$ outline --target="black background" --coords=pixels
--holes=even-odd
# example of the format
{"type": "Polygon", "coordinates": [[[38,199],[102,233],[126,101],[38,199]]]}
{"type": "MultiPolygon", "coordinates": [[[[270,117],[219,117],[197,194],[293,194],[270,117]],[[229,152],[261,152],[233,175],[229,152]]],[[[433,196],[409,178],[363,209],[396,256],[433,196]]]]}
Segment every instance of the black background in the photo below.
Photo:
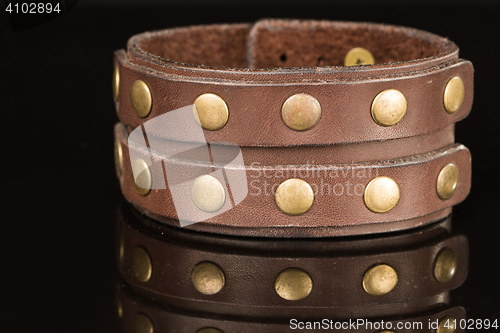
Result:
{"type": "Polygon", "coordinates": [[[114,260],[115,243],[115,212],[122,198],[114,172],[112,127],[117,120],[111,95],[112,52],[125,46],[129,36],[143,31],[176,26],[222,22],[249,22],[265,17],[308,18],[381,22],[415,27],[448,37],[459,45],[461,57],[471,60],[475,67],[475,99],[471,115],[456,126],[456,140],[470,148],[473,158],[473,182],[470,197],[454,209],[454,229],[466,233],[470,240],[470,268],[468,281],[453,293],[454,302],[465,307],[470,318],[500,318],[499,270],[500,178],[498,138],[500,121],[499,30],[500,7],[490,2],[432,3],[404,5],[400,2],[341,2],[267,2],[252,6],[211,4],[207,2],[178,2],[175,7],[166,2],[160,7],[93,7],[81,2],[59,18],[29,29],[13,32],[6,15],[0,16],[2,33],[0,60],[1,76],[0,91],[2,154],[2,196],[0,284],[0,332],[117,332],[113,294],[117,277],[114,260]]]}

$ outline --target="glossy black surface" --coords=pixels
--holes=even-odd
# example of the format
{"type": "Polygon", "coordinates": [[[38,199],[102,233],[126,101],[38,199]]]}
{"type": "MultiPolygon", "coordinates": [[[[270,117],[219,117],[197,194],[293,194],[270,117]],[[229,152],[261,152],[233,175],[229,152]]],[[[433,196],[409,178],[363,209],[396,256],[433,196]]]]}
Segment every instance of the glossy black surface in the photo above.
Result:
{"type": "Polygon", "coordinates": [[[471,115],[456,126],[456,139],[470,148],[473,158],[473,186],[469,198],[454,210],[453,228],[469,236],[471,253],[469,277],[466,283],[453,293],[453,303],[465,307],[470,318],[500,318],[499,263],[499,192],[500,184],[498,128],[500,124],[499,107],[499,6],[427,6],[375,5],[332,7],[313,7],[304,2],[302,7],[279,6],[224,8],[214,6],[205,8],[121,9],[84,8],[81,4],[63,16],[37,27],[13,34],[4,15],[0,17],[2,33],[0,60],[1,75],[0,104],[2,112],[2,219],[0,236],[1,260],[0,332],[12,333],[39,332],[118,332],[114,296],[117,273],[115,267],[115,211],[122,198],[114,172],[112,126],[117,120],[111,95],[112,51],[124,47],[129,36],[142,31],[182,25],[222,22],[249,22],[264,17],[314,18],[382,22],[415,27],[448,37],[459,45],[462,57],[471,60],[475,67],[475,101],[471,115]]]}

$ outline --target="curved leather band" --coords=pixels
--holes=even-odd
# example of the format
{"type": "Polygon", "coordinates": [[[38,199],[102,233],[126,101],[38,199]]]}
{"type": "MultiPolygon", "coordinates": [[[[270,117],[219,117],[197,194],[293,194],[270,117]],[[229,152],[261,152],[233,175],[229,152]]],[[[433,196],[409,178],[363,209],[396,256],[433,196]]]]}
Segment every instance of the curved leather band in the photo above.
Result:
{"type": "MultiPolygon", "coordinates": [[[[287,322],[245,320],[245,318],[234,317],[206,316],[193,312],[181,312],[146,301],[126,289],[118,288],[118,314],[122,331],[126,333],[135,333],[138,326],[144,325],[153,328],[153,333],[165,333],[169,332],[184,333],[231,333],[235,332],[246,333],[271,333],[308,332],[365,333],[371,333],[382,332],[380,330],[366,326],[361,326],[354,329],[350,328],[340,329],[299,329],[291,330],[289,317],[287,322]],[[144,317],[148,318],[144,324],[144,317]]],[[[417,332],[428,333],[435,333],[437,327],[429,328],[428,323],[438,323],[445,318],[451,318],[459,321],[466,318],[466,313],[464,308],[456,306],[445,306],[425,313],[416,312],[405,316],[394,316],[377,319],[369,319],[371,323],[390,322],[394,328],[399,323],[410,325],[417,323],[422,323],[422,329],[416,328],[393,330],[399,333],[413,333],[417,332]]],[[[361,312],[353,311],[350,318],[354,321],[367,317],[361,312]]],[[[330,323],[331,317],[317,318],[317,322],[325,319],[330,323]]],[[[334,321],[349,323],[349,319],[339,319],[334,321]]],[[[304,321],[313,321],[317,317],[304,319],[304,321]]],[[[464,332],[464,330],[457,328],[454,332],[464,332]]],[[[331,325],[335,328],[335,322],[331,325]]]]}
{"type": "MultiPolygon", "coordinates": [[[[215,131],[202,130],[206,142],[230,143],[240,146],[272,147],[314,145],[375,141],[423,135],[441,129],[467,116],[472,105],[473,87],[473,69],[471,63],[458,58],[458,47],[447,39],[415,29],[377,24],[317,21],[263,20],[253,25],[245,24],[200,26],[143,33],[129,39],[127,51],[120,50],[115,53],[115,62],[119,69],[119,95],[117,110],[120,121],[135,128],[159,116],[193,104],[197,97],[206,93],[216,94],[224,100],[229,110],[229,119],[224,127],[215,131]],[[281,108],[286,99],[297,93],[306,93],[316,98],[322,108],[321,119],[312,129],[300,132],[288,128],[281,119],[281,108]],[[371,105],[377,94],[386,89],[398,89],[407,99],[407,113],[399,123],[390,127],[379,126],[371,117],[371,105]],[[137,117],[131,106],[130,91],[135,80],[143,80],[149,88],[152,98],[152,110],[146,118],[137,117]],[[448,81],[457,75],[464,82],[465,94],[461,107],[452,114],[446,113],[443,102],[443,94],[448,81]],[[354,47],[364,47],[372,52],[376,60],[376,65],[341,67],[345,54],[354,47]],[[283,53],[288,58],[285,62],[281,60],[283,53]],[[319,58],[323,63],[317,68],[319,58]]],[[[187,128],[165,128],[155,127],[151,135],[168,140],[177,140],[187,128]]],[[[197,125],[192,118],[184,127],[195,129],[197,125]]]]}
{"type": "MultiPolygon", "coordinates": [[[[275,166],[220,164],[185,161],[179,158],[167,158],[149,148],[134,143],[127,135],[122,125],[116,125],[115,134],[122,151],[122,170],[119,175],[122,190],[127,200],[144,213],[165,223],[179,226],[179,220],[185,224],[201,221],[188,227],[193,229],[227,234],[282,237],[346,235],[383,232],[405,229],[433,222],[449,214],[451,207],[465,199],[470,189],[471,164],[469,151],[462,145],[452,145],[423,154],[386,161],[331,165],[301,165],[275,166]],[[307,182],[315,192],[314,202],[307,212],[298,216],[291,216],[282,212],[275,203],[274,190],[283,182],[291,178],[299,178],[307,182]],[[390,177],[397,183],[401,194],[399,201],[393,209],[385,213],[376,213],[367,208],[363,198],[365,186],[373,179],[381,176],[390,177]],[[214,176],[225,188],[226,201],[219,211],[208,213],[199,209],[190,198],[190,189],[195,178],[206,174],[214,176]],[[453,196],[447,200],[440,200],[436,188],[437,178],[443,167],[450,163],[455,164],[459,171],[458,185],[453,196]],[[152,175],[152,190],[145,196],[137,193],[132,175],[131,160],[145,160],[152,175]]],[[[212,149],[211,157],[219,153],[212,149]]]]}
{"type": "Polygon", "coordinates": [[[216,236],[165,226],[124,208],[118,215],[120,226],[120,254],[119,265],[122,278],[137,292],[164,304],[191,311],[259,318],[295,318],[331,316],[347,318],[354,312],[369,317],[412,313],[433,308],[446,301],[446,292],[460,286],[466,280],[468,265],[468,242],[466,236],[449,234],[450,221],[444,221],[426,228],[407,233],[395,234],[385,237],[302,239],[275,239],[216,236]],[[275,290],[275,281],[280,273],[291,268],[299,269],[307,273],[312,281],[312,290],[304,299],[294,301],[281,298],[275,290]],[[390,265],[397,274],[397,283],[392,291],[382,295],[374,296],[363,289],[364,274],[371,268],[380,264],[390,265]],[[218,293],[210,295],[203,294],[195,288],[191,275],[196,265],[207,262],[217,265],[224,274],[225,285],[218,293]],[[434,275],[434,268],[439,252],[446,248],[454,252],[457,264],[453,277],[446,282],[439,282],[434,275]],[[151,266],[151,275],[146,281],[138,279],[134,254],[138,247],[146,252],[151,266]]]}

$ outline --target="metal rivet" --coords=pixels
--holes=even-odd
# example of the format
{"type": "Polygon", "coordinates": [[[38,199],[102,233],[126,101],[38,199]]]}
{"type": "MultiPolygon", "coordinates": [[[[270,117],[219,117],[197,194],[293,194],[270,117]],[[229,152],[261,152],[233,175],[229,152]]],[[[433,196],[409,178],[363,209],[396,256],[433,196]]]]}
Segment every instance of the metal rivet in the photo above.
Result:
{"type": "Polygon", "coordinates": [[[136,80],[133,84],[130,93],[130,99],[131,105],[136,114],[140,117],[147,117],[151,111],[152,103],[152,98],[150,90],[148,86],[144,81],[140,80],[136,80]]]}
{"type": "Polygon", "coordinates": [[[453,250],[449,248],[443,248],[439,253],[436,258],[434,265],[434,275],[437,281],[442,282],[447,282],[451,280],[454,276],[456,272],[457,266],[457,259],[455,254],[453,250]]]}
{"type": "Polygon", "coordinates": [[[372,117],[376,123],[382,126],[386,126],[386,127],[395,125],[400,122],[405,115],[407,110],[407,102],[405,97],[400,91],[393,89],[388,89],[379,93],[375,98],[372,103],[371,109],[371,113],[372,117]]]}
{"type": "Polygon", "coordinates": [[[439,198],[443,200],[447,200],[451,198],[454,194],[458,185],[459,179],[459,173],[458,168],[454,163],[449,163],[442,168],[438,175],[436,185],[436,190],[439,198]]]}
{"type": "Polygon", "coordinates": [[[449,80],[445,87],[443,99],[445,110],[449,113],[453,113],[459,110],[464,100],[465,90],[463,82],[460,77],[456,76],[449,80]]]}
{"type": "Polygon", "coordinates": [[[216,328],[210,327],[205,327],[207,328],[202,328],[197,331],[196,333],[224,333],[224,332],[216,328]]]}
{"type": "Polygon", "coordinates": [[[191,274],[192,283],[197,290],[201,293],[207,295],[212,295],[216,294],[222,290],[225,284],[225,277],[224,273],[220,267],[215,264],[211,262],[203,262],[196,265],[191,274]]]}
{"type": "Polygon", "coordinates": [[[396,333],[394,331],[384,330],[382,331],[378,331],[375,333],[396,333]]]}
{"type": "Polygon", "coordinates": [[[142,247],[136,247],[133,253],[132,262],[132,268],[135,275],[138,280],[142,282],[147,282],[151,278],[152,272],[152,262],[150,256],[146,250],[142,247]]]}
{"type": "Polygon", "coordinates": [[[282,118],[285,124],[290,128],[297,131],[303,131],[311,129],[317,124],[321,117],[321,107],[317,99],[310,95],[302,93],[296,94],[288,98],[283,104],[281,112],[282,118]]]}
{"type": "Polygon", "coordinates": [[[281,272],[278,276],[275,281],[275,290],[278,295],[282,298],[286,300],[295,301],[303,299],[307,297],[311,293],[313,286],[312,280],[308,274],[304,271],[300,269],[296,268],[290,268],[281,272]]]}
{"type": "Polygon", "coordinates": [[[352,49],[346,54],[344,61],[344,66],[365,65],[370,65],[375,63],[375,60],[371,52],[363,48],[359,47],[356,47],[352,49]]]}
{"type": "Polygon", "coordinates": [[[134,329],[135,333],[153,333],[154,329],[153,324],[150,318],[144,314],[140,313],[139,313],[135,315],[134,322],[134,329]]]}
{"type": "Polygon", "coordinates": [[[225,198],[226,196],[224,187],[218,179],[210,175],[202,175],[193,180],[190,191],[190,195],[193,202],[199,209],[210,213],[215,212],[222,208],[225,202],[225,198]]]}
{"type": "Polygon", "coordinates": [[[136,159],[132,165],[132,177],[135,189],[141,195],[146,195],[150,192],[152,185],[152,179],[151,172],[147,163],[147,162],[141,159],[136,159]]]}
{"type": "Polygon", "coordinates": [[[112,84],[113,97],[115,101],[118,101],[119,95],[119,89],[120,79],[119,68],[118,63],[115,62],[114,66],[114,70],[112,84]]]}
{"type": "Polygon", "coordinates": [[[456,331],[455,320],[456,319],[450,316],[445,316],[439,321],[438,328],[435,333],[452,333],[456,331]]]}
{"type": "Polygon", "coordinates": [[[220,96],[210,93],[205,93],[196,98],[194,102],[193,111],[193,115],[195,120],[199,125],[205,129],[210,130],[218,130],[224,127],[228,120],[229,113],[228,108],[224,100],[220,96]]]}
{"type": "Polygon", "coordinates": [[[399,188],[397,184],[393,179],[383,176],[372,179],[366,187],[364,193],[364,201],[367,208],[376,213],[384,213],[389,211],[395,207],[398,202],[400,197],[400,193],[399,188]]]}
{"type": "Polygon", "coordinates": [[[314,201],[314,193],[310,185],[303,180],[295,178],[287,180],[280,184],[275,193],[275,202],[281,211],[289,215],[299,215],[308,211],[311,207],[314,201]]]}
{"type": "Polygon", "coordinates": [[[376,296],[383,295],[388,293],[394,289],[398,282],[398,276],[395,270],[391,266],[384,264],[379,264],[369,269],[365,274],[363,280],[363,288],[368,294],[376,296]]]}
{"type": "Polygon", "coordinates": [[[120,140],[116,139],[115,142],[114,150],[115,164],[115,168],[118,175],[119,176],[121,176],[123,171],[123,152],[120,140]]]}

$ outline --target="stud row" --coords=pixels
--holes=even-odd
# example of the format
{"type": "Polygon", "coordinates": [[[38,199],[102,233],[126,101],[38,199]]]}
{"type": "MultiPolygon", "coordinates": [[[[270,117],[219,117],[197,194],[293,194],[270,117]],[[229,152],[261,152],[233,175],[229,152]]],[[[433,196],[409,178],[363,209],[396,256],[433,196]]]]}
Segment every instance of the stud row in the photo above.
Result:
{"type": "MultiPolygon", "coordinates": [[[[274,280],[274,290],[278,296],[287,301],[298,301],[306,298],[312,293],[314,288],[313,279],[307,271],[297,267],[290,267],[280,272],[274,280]]],[[[227,285],[226,276],[223,269],[217,263],[210,261],[201,261],[192,268],[191,275],[191,284],[200,293],[204,295],[215,295],[222,291],[227,285]]],[[[364,290],[368,295],[379,296],[390,293],[398,284],[399,280],[397,270],[387,264],[375,264],[367,269],[361,282],[364,290]]],[[[444,247],[437,253],[433,267],[433,275],[437,282],[444,283],[451,281],[457,271],[457,258],[452,248],[444,247]]],[[[138,246],[133,250],[131,265],[135,278],[142,283],[146,283],[151,279],[154,269],[153,260],[144,246],[138,246]]]]}
{"type": "MultiPolygon", "coordinates": [[[[286,126],[297,131],[304,131],[312,129],[321,119],[321,106],[317,99],[309,94],[301,93],[290,96],[281,106],[281,117],[286,126]]],[[[229,119],[229,109],[224,99],[214,93],[203,93],[194,100],[193,115],[194,120],[204,129],[214,131],[221,129],[226,125],[229,119]]],[[[407,108],[407,100],[403,93],[395,89],[386,89],[377,94],[374,98],[371,105],[371,116],[378,125],[388,127],[398,124],[406,114],[407,108]]],[[[147,83],[141,80],[137,80],[132,83],[129,95],[130,103],[136,115],[142,118],[148,117],[151,111],[153,103],[151,91],[147,83]]],[[[444,109],[450,114],[454,113],[459,110],[463,102],[465,93],[464,83],[458,75],[448,80],[444,89],[443,100],[444,109]]],[[[118,66],[116,64],[113,83],[115,99],[118,99],[120,79],[118,66]]]]}

